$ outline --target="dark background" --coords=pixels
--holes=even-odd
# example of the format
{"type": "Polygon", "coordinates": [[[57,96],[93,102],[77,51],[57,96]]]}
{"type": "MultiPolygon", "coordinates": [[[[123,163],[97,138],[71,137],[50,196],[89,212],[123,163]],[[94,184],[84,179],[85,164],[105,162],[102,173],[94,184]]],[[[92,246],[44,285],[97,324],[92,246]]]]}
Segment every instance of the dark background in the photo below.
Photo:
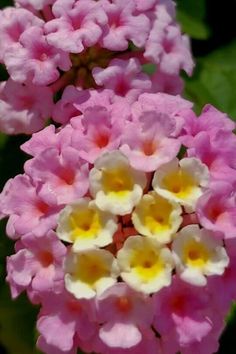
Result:
{"type": "MultiPolygon", "coordinates": [[[[188,33],[191,37],[193,54],[196,59],[196,67],[193,77],[189,78],[183,74],[186,84],[184,95],[195,103],[195,108],[198,113],[204,104],[211,103],[228,114],[231,118],[236,120],[236,27],[235,23],[236,11],[236,0],[219,1],[215,0],[177,0],[178,14],[178,19],[184,31],[188,33]]],[[[37,335],[35,328],[35,320],[38,309],[32,306],[23,294],[16,302],[10,299],[9,290],[5,282],[5,257],[13,252],[13,243],[5,237],[4,231],[5,225],[3,221],[0,225],[0,341],[0,354],[33,354],[40,353],[34,348],[37,335]]],[[[26,136],[8,137],[0,134],[0,191],[6,180],[22,172],[25,156],[18,147],[26,140],[26,136]]],[[[235,342],[236,330],[236,315],[235,306],[232,306],[232,310],[226,321],[227,325],[220,341],[220,348],[218,354],[236,354],[235,342]]],[[[4,68],[0,68],[0,81],[7,78],[4,68]]],[[[0,0],[0,8],[12,4],[7,0],[0,0]]]]}

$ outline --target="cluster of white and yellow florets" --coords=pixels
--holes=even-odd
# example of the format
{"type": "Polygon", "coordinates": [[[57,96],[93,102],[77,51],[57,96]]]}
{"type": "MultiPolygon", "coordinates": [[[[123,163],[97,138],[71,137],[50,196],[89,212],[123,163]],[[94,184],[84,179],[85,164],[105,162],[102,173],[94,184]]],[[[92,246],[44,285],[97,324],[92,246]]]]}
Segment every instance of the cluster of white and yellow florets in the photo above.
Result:
{"type": "Polygon", "coordinates": [[[65,262],[65,284],[68,291],[74,294],[75,298],[91,298],[101,293],[118,281],[122,281],[132,288],[146,294],[151,294],[172,283],[172,274],[178,273],[183,280],[197,286],[203,286],[207,283],[206,276],[216,274],[223,274],[229,260],[225,250],[220,240],[212,236],[210,231],[200,228],[198,224],[184,226],[183,216],[194,211],[198,199],[203,193],[209,182],[209,175],[208,168],[198,158],[176,158],[160,167],[153,173],[146,173],[132,168],[127,157],[117,150],[103,154],[95,162],[89,174],[89,195],[65,207],[60,214],[58,223],[57,234],[60,239],[72,245],[65,262]],[[127,224],[131,232],[118,249],[115,244],[115,239],[127,224]]]}

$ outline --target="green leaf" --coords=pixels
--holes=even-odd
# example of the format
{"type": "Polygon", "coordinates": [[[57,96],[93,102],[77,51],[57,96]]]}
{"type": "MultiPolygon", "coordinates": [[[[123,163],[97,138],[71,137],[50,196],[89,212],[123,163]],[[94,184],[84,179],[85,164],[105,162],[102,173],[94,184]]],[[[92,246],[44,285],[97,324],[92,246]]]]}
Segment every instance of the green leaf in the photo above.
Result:
{"type": "Polygon", "coordinates": [[[206,9],[205,0],[177,0],[177,21],[181,23],[182,30],[193,38],[202,40],[208,38],[210,34],[210,31],[206,23],[205,19],[206,13],[206,9]]]}
{"type": "Polygon", "coordinates": [[[220,48],[208,55],[197,60],[196,64],[197,70],[192,78],[186,78],[185,97],[189,99],[195,103],[196,111],[199,113],[202,108],[206,103],[210,103],[220,110],[228,113],[235,121],[236,119],[235,91],[236,83],[236,63],[235,59],[236,55],[236,41],[232,41],[229,45],[220,48]]]}
{"type": "Polygon", "coordinates": [[[25,296],[20,296],[20,298],[14,301],[11,300],[9,293],[8,287],[5,283],[0,290],[0,341],[2,346],[7,350],[8,354],[24,353],[25,354],[36,354],[40,352],[35,349],[35,329],[34,331],[36,320],[36,310],[29,302],[25,296]]]}
{"type": "Polygon", "coordinates": [[[1,0],[0,4],[0,8],[3,8],[9,6],[13,6],[13,4],[14,6],[13,1],[9,0],[1,0]]]}

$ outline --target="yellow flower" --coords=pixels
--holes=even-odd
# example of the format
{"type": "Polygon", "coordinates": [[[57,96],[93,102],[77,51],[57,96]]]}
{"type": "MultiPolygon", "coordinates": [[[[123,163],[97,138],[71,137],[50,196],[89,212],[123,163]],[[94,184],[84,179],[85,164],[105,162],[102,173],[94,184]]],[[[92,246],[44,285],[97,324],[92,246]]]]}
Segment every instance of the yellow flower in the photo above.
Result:
{"type": "Polygon", "coordinates": [[[159,167],[159,169],[155,172],[153,180],[153,187],[156,192],[166,198],[180,203],[191,211],[195,210],[195,206],[198,199],[203,193],[203,188],[208,185],[209,177],[209,172],[207,166],[202,163],[199,159],[195,158],[185,158],[179,161],[176,157],[170,162],[159,167]]]}
{"type": "Polygon", "coordinates": [[[179,227],[182,222],[182,218],[181,216],[182,210],[179,204],[175,202],[164,198],[153,191],[148,193],[144,195],[139,203],[136,207],[132,215],[132,219],[134,226],[139,233],[146,236],[152,237],[162,244],[168,243],[172,240],[172,235],[176,233],[179,227]]]}
{"type": "Polygon", "coordinates": [[[97,293],[100,294],[115,283],[119,274],[119,270],[116,260],[110,252],[100,249],[90,249],[77,252],[71,251],[66,258],[65,267],[65,285],[68,291],[72,293],[77,299],[86,298],[93,298],[97,293]]]}
{"type": "Polygon", "coordinates": [[[127,158],[119,151],[114,151],[110,152],[107,152],[95,161],[94,167],[90,172],[89,178],[90,184],[90,190],[91,194],[95,200],[96,205],[102,210],[110,212],[117,215],[123,215],[131,213],[134,206],[137,205],[142,196],[146,183],[146,177],[145,173],[136,170],[131,167],[127,158]]]}
{"type": "Polygon", "coordinates": [[[206,276],[211,275],[222,275],[229,262],[229,259],[220,239],[215,238],[214,233],[204,229],[200,229],[198,225],[188,225],[182,229],[179,233],[177,233],[172,245],[172,249],[176,264],[177,271],[182,279],[194,285],[201,286],[205,286],[207,282],[206,276]]]}
{"type": "Polygon", "coordinates": [[[73,250],[79,250],[94,247],[103,247],[111,243],[112,243],[112,238],[117,229],[116,217],[110,213],[99,210],[94,202],[87,198],[80,198],[77,202],[67,206],[63,209],[59,216],[57,232],[58,237],[62,240],[73,244],[73,250]]]}
{"type": "Polygon", "coordinates": [[[160,247],[160,244],[154,239],[143,237],[138,235],[129,237],[125,242],[123,248],[118,252],[117,257],[119,267],[120,267],[122,279],[131,287],[138,291],[149,294],[150,293],[156,292],[162,288],[162,287],[170,285],[171,281],[171,274],[173,267],[173,262],[172,255],[169,249],[165,247],[160,247]]]}

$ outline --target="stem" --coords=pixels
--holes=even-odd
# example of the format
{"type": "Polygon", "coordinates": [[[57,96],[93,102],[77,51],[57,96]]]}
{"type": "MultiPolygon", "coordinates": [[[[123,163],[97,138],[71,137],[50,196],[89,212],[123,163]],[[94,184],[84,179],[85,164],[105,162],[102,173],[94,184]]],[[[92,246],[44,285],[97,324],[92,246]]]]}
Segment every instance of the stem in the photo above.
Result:
{"type": "Polygon", "coordinates": [[[75,74],[74,69],[71,69],[71,70],[63,74],[57,81],[53,83],[50,87],[52,89],[53,93],[55,93],[62,89],[66,86],[73,81],[74,75],[75,74]]]}

